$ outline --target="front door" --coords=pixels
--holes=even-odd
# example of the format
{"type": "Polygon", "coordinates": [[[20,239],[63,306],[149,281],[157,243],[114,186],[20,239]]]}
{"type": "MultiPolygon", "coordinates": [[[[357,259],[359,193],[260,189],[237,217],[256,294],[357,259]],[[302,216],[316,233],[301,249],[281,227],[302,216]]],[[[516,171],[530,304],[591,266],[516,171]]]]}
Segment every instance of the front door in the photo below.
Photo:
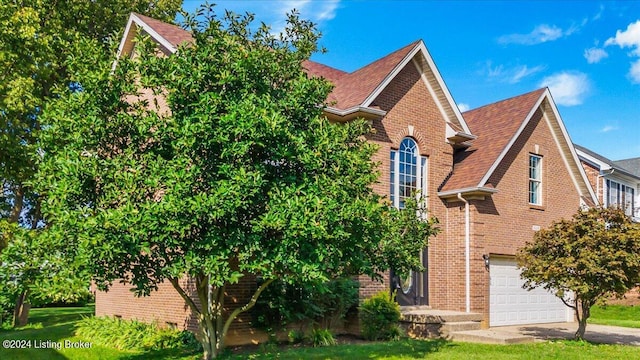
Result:
{"type": "MultiPolygon", "coordinates": [[[[428,305],[428,275],[427,271],[423,272],[418,272],[412,271],[408,274],[398,274],[392,271],[391,274],[391,283],[392,291],[395,291],[397,301],[401,306],[424,305],[428,305]]],[[[424,249],[420,255],[421,261],[425,269],[428,269],[427,264],[427,249],[424,249]]]]}

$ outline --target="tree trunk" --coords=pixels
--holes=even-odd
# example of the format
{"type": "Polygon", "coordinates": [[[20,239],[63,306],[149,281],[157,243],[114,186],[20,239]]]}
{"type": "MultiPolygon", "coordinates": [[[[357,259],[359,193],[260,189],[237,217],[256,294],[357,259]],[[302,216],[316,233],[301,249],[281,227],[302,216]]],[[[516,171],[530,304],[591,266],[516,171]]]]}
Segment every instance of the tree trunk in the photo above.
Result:
{"type": "Polygon", "coordinates": [[[14,202],[9,218],[9,222],[14,223],[18,222],[23,208],[24,198],[24,191],[22,185],[18,185],[15,190],[14,197],[14,202]]]}
{"type": "Polygon", "coordinates": [[[590,311],[591,303],[584,301],[579,301],[579,306],[576,308],[576,312],[579,326],[575,334],[575,340],[582,340],[586,331],[587,321],[590,316],[590,311]]]}
{"type": "Polygon", "coordinates": [[[257,288],[248,303],[232,311],[226,319],[224,317],[224,304],[225,286],[219,287],[210,286],[207,276],[198,276],[196,279],[196,291],[201,305],[198,307],[190,296],[183,290],[176,278],[168,278],[171,283],[188,305],[193,313],[197,315],[198,319],[199,330],[196,337],[203,347],[203,360],[209,360],[218,357],[225,347],[225,339],[231,323],[236,319],[238,315],[251,309],[256,303],[258,298],[267,286],[276,279],[268,279],[257,288]]]}
{"type": "Polygon", "coordinates": [[[29,310],[31,306],[27,300],[28,294],[28,290],[24,290],[26,291],[21,292],[16,301],[14,310],[13,325],[15,327],[21,327],[26,325],[28,321],[29,310]]]}

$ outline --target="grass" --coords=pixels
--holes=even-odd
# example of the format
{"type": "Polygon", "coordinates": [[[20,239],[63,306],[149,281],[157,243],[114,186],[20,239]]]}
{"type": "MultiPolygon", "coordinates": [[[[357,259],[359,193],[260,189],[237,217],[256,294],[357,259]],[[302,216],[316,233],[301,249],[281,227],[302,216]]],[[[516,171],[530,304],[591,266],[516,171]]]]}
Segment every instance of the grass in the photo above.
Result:
{"type": "Polygon", "coordinates": [[[589,323],[596,324],[618,326],[634,328],[640,328],[640,306],[610,305],[605,306],[595,306],[591,308],[591,315],[588,321],[589,323]]]}
{"type": "Polygon", "coordinates": [[[50,308],[32,309],[30,314],[29,325],[16,330],[0,331],[0,341],[9,340],[30,340],[31,348],[17,349],[10,349],[0,346],[0,359],[24,360],[73,359],[83,360],[94,359],[185,359],[200,359],[199,354],[190,354],[186,355],[178,351],[170,351],[172,350],[139,352],[119,350],[109,347],[92,344],[90,348],[81,349],[77,348],[64,348],[65,340],[73,342],[90,342],[90,339],[82,339],[74,335],[75,325],[83,317],[94,315],[94,306],[73,308],[50,308]],[[51,348],[41,348],[48,341],[55,344],[60,344],[61,349],[51,348]]]}
{"type": "MultiPolygon", "coordinates": [[[[378,342],[332,346],[316,348],[306,347],[287,347],[263,346],[243,349],[250,352],[238,353],[227,357],[234,360],[247,359],[308,359],[313,360],[348,359],[352,360],[367,359],[391,360],[418,359],[440,360],[449,359],[522,359],[526,360],[559,359],[578,360],[601,359],[640,358],[640,347],[613,345],[598,345],[585,342],[562,341],[517,345],[497,345],[462,343],[455,343],[442,340],[407,340],[393,342],[378,342]]],[[[0,331],[0,341],[11,339],[60,342],[65,340],[76,341],[87,341],[74,336],[75,323],[83,316],[90,316],[94,313],[92,306],[82,308],[61,308],[33,309],[30,321],[34,324],[18,330],[0,331]]],[[[30,360],[45,359],[125,359],[129,360],[146,359],[169,359],[192,360],[199,359],[201,354],[170,351],[123,351],[103,346],[94,345],[89,349],[7,349],[0,347],[0,359],[30,360]]],[[[611,306],[605,310],[611,312],[611,306]]]]}
{"type": "Polygon", "coordinates": [[[529,360],[552,359],[582,360],[597,359],[636,359],[640,357],[640,348],[631,346],[609,345],[597,345],[584,342],[563,341],[518,345],[496,345],[448,342],[444,340],[431,340],[427,341],[413,340],[404,340],[395,342],[374,343],[318,348],[299,348],[282,351],[277,354],[272,353],[247,355],[237,355],[234,360],[250,358],[255,359],[270,359],[277,358],[281,360],[297,359],[322,360],[338,359],[363,360],[367,359],[392,360],[426,359],[430,360],[485,359],[524,359],[529,360]]]}

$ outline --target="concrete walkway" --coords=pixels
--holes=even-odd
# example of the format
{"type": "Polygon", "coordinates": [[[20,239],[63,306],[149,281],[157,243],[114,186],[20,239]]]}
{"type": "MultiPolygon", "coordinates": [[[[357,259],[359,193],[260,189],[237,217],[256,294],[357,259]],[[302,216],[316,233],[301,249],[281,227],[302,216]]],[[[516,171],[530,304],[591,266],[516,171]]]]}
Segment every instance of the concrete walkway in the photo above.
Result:
{"type": "MultiPolygon", "coordinates": [[[[512,343],[520,343],[532,341],[543,341],[559,339],[572,339],[578,327],[577,321],[573,323],[556,323],[494,327],[490,329],[467,332],[463,332],[460,334],[474,335],[470,337],[453,337],[460,341],[465,341],[495,343],[507,344],[512,343]],[[529,341],[525,340],[527,337],[529,341]]],[[[610,344],[619,344],[640,346],[640,329],[601,325],[588,324],[585,335],[585,340],[595,343],[610,344]]]]}

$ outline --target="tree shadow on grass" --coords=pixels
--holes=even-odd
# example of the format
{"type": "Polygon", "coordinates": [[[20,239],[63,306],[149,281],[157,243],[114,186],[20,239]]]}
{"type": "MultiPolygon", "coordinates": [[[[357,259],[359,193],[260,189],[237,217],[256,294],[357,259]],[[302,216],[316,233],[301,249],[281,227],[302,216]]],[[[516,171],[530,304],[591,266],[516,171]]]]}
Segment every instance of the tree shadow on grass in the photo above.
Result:
{"type": "MultiPolygon", "coordinates": [[[[428,354],[437,352],[445,347],[458,346],[450,341],[439,339],[433,340],[408,340],[385,342],[370,342],[359,344],[340,345],[325,347],[281,347],[275,350],[269,347],[258,347],[252,346],[247,348],[248,351],[243,351],[233,354],[228,353],[220,358],[236,360],[249,358],[256,359],[271,359],[276,358],[284,360],[291,359],[308,359],[312,360],[345,359],[353,360],[366,359],[383,359],[392,356],[404,356],[414,358],[425,358],[428,354]]],[[[138,354],[133,354],[121,358],[128,360],[157,359],[197,359],[201,358],[201,352],[171,349],[166,350],[148,351],[138,354]]]]}
{"type": "Polygon", "coordinates": [[[339,359],[359,360],[360,359],[385,359],[391,357],[396,357],[425,358],[428,354],[437,352],[446,347],[458,346],[444,339],[421,340],[416,340],[406,339],[407,340],[383,342],[368,342],[364,343],[312,348],[314,347],[280,348],[279,350],[267,352],[259,349],[251,353],[241,353],[230,357],[230,359],[245,359],[250,356],[256,359],[271,359],[276,358],[284,360],[291,359],[305,359],[316,360],[339,359]]]}
{"type": "Polygon", "coordinates": [[[126,355],[119,358],[123,360],[127,360],[160,359],[192,359],[199,359],[202,357],[202,353],[196,350],[174,349],[165,349],[161,350],[150,350],[137,354],[126,355]]]}

